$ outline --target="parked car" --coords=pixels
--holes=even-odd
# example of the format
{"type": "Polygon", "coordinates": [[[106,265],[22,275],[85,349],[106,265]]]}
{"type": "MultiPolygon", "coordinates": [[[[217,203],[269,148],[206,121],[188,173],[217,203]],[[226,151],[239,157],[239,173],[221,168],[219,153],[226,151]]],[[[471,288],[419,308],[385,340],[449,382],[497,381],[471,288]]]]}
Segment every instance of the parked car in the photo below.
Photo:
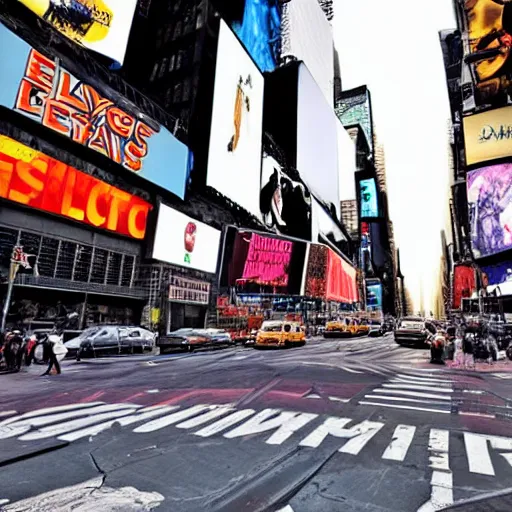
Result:
{"type": "Polygon", "coordinates": [[[277,347],[287,348],[295,346],[303,346],[306,342],[305,330],[299,322],[285,321],[264,321],[256,336],[255,348],[272,346],[277,347]]]}
{"type": "Polygon", "coordinates": [[[409,316],[401,319],[394,332],[394,339],[397,344],[409,344],[422,346],[426,346],[429,335],[436,333],[436,328],[433,323],[421,317],[409,316]]]}
{"type": "Polygon", "coordinates": [[[227,346],[235,344],[228,332],[222,329],[206,329],[182,328],[160,337],[157,344],[160,348],[160,353],[164,354],[174,348],[180,348],[191,352],[196,349],[218,346],[227,346]]]}
{"type": "Polygon", "coordinates": [[[135,352],[144,353],[144,351],[153,349],[155,345],[157,335],[145,328],[134,326],[102,325],[88,328],[77,337],[65,343],[68,353],[76,355],[77,359],[90,356],[94,357],[109,354],[133,353],[135,352]]]}

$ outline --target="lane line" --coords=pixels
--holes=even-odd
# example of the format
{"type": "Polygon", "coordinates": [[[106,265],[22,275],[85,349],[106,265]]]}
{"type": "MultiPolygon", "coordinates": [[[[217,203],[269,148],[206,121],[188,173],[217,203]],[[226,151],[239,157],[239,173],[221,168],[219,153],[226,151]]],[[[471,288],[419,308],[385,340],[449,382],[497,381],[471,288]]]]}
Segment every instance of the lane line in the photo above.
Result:
{"type": "Polygon", "coordinates": [[[341,369],[346,371],[350,373],[359,374],[363,373],[363,372],[344,366],[340,366],[341,369]]]}
{"type": "Polygon", "coordinates": [[[379,403],[367,401],[360,401],[359,404],[364,405],[369,405],[383,407],[414,410],[426,412],[433,412],[437,413],[450,414],[451,411],[445,410],[441,410],[428,408],[409,406],[394,404],[389,404],[379,403]]]}
{"type": "Polygon", "coordinates": [[[392,440],[384,452],[382,456],[383,459],[399,461],[404,461],[409,448],[413,440],[416,430],[416,426],[406,425],[398,425],[394,432],[392,440]]]}

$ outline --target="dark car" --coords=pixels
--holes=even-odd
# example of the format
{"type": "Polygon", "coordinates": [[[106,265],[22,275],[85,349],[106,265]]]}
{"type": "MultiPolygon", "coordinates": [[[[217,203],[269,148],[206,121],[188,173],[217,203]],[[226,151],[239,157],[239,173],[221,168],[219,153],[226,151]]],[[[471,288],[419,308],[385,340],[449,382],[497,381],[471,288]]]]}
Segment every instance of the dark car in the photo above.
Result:
{"type": "Polygon", "coordinates": [[[435,335],[436,329],[432,322],[427,321],[421,317],[409,316],[401,319],[394,332],[394,339],[397,344],[408,344],[421,346],[425,346],[430,333],[435,335]]]}
{"type": "Polygon", "coordinates": [[[77,337],[65,343],[66,348],[68,348],[68,354],[76,354],[77,358],[90,356],[94,357],[109,354],[133,353],[136,352],[142,353],[147,350],[152,350],[155,345],[156,335],[144,328],[132,326],[104,325],[87,328],[77,337]]]}
{"type": "Polygon", "coordinates": [[[160,337],[157,344],[160,348],[160,353],[163,354],[174,348],[180,348],[184,350],[191,351],[200,348],[224,346],[234,345],[234,343],[229,333],[221,329],[204,329],[182,328],[160,337]]]}
{"type": "Polygon", "coordinates": [[[370,330],[368,335],[371,337],[380,337],[384,335],[386,331],[385,325],[383,323],[376,321],[371,321],[369,326],[370,330]]]}

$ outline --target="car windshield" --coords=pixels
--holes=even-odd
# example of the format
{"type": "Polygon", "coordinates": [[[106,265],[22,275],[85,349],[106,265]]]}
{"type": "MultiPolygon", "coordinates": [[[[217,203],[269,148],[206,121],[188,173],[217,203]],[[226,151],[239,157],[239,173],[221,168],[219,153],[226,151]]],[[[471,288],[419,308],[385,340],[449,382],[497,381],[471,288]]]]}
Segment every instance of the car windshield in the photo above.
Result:
{"type": "Polygon", "coordinates": [[[281,324],[268,324],[266,325],[264,324],[261,329],[264,332],[281,332],[283,328],[283,325],[281,324]]]}
{"type": "Polygon", "coordinates": [[[78,338],[83,339],[90,337],[96,334],[102,329],[104,329],[100,326],[97,326],[86,329],[79,334],[78,338]]]}

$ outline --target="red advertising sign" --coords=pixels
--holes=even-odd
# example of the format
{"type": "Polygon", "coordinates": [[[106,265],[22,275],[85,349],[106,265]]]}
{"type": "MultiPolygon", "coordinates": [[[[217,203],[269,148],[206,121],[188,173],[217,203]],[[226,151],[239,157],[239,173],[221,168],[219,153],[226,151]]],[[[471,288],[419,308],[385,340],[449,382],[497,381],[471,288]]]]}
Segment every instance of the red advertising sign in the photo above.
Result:
{"type": "Polygon", "coordinates": [[[463,298],[470,298],[476,290],[477,285],[476,280],[476,273],[474,268],[469,265],[458,265],[454,267],[453,284],[453,309],[459,309],[461,306],[461,302],[463,298]]]}
{"type": "Polygon", "coordinates": [[[138,239],[143,239],[146,231],[147,218],[151,205],[138,197],[117,188],[5,136],[0,135],[0,197],[41,210],[69,218],[82,223],[101,228],[138,239]]]}

